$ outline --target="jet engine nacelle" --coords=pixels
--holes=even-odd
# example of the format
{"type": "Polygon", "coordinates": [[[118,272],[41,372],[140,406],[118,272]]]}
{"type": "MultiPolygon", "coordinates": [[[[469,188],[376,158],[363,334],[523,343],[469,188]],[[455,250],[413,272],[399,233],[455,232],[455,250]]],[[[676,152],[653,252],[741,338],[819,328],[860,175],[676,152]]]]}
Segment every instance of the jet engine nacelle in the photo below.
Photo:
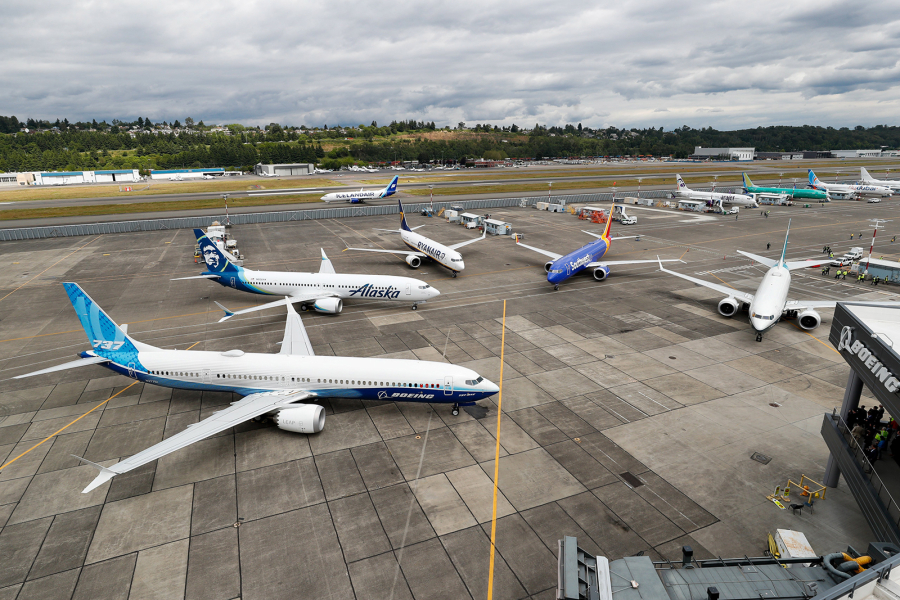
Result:
{"type": "Polygon", "coordinates": [[[605,266],[600,266],[594,269],[593,274],[594,279],[598,281],[602,281],[606,279],[609,275],[610,271],[609,267],[605,266]]]}
{"type": "Polygon", "coordinates": [[[546,272],[549,273],[554,263],[552,262],[554,261],[548,261],[544,266],[546,272]]]}
{"type": "Polygon", "coordinates": [[[277,413],[274,419],[278,428],[292,432],[308,434],[321,432],[324,427],[325,419],[325,412],[323,406],[312,404],[307,404],[281,410],[277,413]]]}
{"type": "Polygon", "coordinates": [[[342,299],[338,298],[325,298],[314,301],[313,307],[317,312],[331,314],[339,314],[342,310],[342,299]]]}
{"type": "Polygon", "coordinates": [[[734,298],[729,297],[729,298],[722,299],[718,305],[718,311],[722,316],[731,317],[737,312],[740,307],[740,303],[734,298]]]}
{"type": "Polygon", "coordinates": [[[410,267],[414,268],[418,268],[422,263],[421,257],[414,255],[407,255],[405,260],[410,267]]]}
{"type": "Polygon", "coordinates": [[[808,309],[801,312],[798,316],[798,322],[801,328],[805,330],[811,330],[817,328],[821,322],[821,316],[815,311],[811,309],[808,309]]]}

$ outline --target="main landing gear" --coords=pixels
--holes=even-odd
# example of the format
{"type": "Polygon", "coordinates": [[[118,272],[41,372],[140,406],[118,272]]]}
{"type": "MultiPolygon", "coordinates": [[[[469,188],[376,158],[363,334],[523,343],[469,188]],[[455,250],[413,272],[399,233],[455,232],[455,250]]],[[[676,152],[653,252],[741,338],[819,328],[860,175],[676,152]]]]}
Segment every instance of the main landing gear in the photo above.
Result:
{"type": "Polygon", "coordinates": [[[459,404],[455,403],[452,408],[451,412],[453,416],[458,416],[460,411],[459,410],[459,404]]]}
{"type": "Polygon", "coordinates": [[[756,340],[758,342],[762,342],[763,338],[762,333],[757,333],[756,340]]]}

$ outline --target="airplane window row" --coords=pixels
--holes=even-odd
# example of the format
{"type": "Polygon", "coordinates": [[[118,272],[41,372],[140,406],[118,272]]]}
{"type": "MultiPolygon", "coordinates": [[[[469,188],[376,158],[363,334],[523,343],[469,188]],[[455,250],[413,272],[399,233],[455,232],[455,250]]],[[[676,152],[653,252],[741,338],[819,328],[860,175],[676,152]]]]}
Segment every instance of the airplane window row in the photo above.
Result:
{"type": "MultiPolygon", "coordinates": [[[[406,387],[428,389],[440,389],[440,384],[430,384],[399,382],[386,382],[337,379],[325,379],[319,378],[316,383],[323,383],[345,385],[389,386],[398,387],[406,387]]],[[[261,381],[286,381],[286,377],[282,376],[222,374],[216,374],[216,378],[225,379],[235,379],[261,381]]],[[[199,378],[201,374],[193,372],[149,371],[151,375],[182,377],[190,377],[199,378]]],[[[291,382],[298,382],[311,383],[313,379],[306,377],[292,377],[291,382]]],[[[482,381],[483,377],[473,380],[466,380],[467,385],[474,385],[482,381]]]]}

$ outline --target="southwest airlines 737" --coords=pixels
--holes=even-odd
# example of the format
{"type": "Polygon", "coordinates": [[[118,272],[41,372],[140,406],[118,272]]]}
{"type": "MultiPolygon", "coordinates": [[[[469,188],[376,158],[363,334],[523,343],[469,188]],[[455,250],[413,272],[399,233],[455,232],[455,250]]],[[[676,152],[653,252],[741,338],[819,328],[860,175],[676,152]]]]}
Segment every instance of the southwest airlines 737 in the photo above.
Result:
{"type": "Polygon", "coordinates": [[[322,261],[318,273],[263,271],[255,271],[232,264],[228,258],[206,235],[201,229],[194,229],[208,271],[200,275],[176,279],[211,279],[223,286],[251,293],[283,297],[276,301],[237,311],[231,311],[220,304],[216,303],[227,314],[219,322],[226,320],[234,316],[271,308],[289,303],[300,303],[303,311],[311,307],[317,312],[333,314],[340,313],[343,306],[343,300],[348,298],[369,300],[411,302],[413,311],[417,309],[417,305],[437,296],[440,292],[423,281],[407,277],[359,274],[336,274],[332,263],[322,250],[322,261]]]}
{"type": "Polygon", "coordinates": [[[402,202],[398,199],[399,210],[401,217],[400,230],[380,230],[399,233],[404,244],[413,250],[412,251],[360,248],[346,248],[346,250],[362,251],[395,254],[405,254],[407,264],[414,269],[418,268],[421,264],[423,259],[427,258],[432,260],[451,271],[452,277],[456,277],[465,267],[462,255],[456,250],[471,243],[485,239],[486,231],[480,237],[446,246],[413,231],[422,227],[409,228],[405,217],[402,202]]]}
{"type": "Polygon", "coordinates": [[[398,181],[398,176],[394,176],[390,183],[386,187],[379,190],[366,190],[362,189],[352,192],[335,192],[326,194],[320,198],[325,202],[344,201],[351,203],[361,203],[368,199],[386,198],[396,193],[398,181]]]}
{"type": "MultiPolygon", "coordinates": [[[[602,234],[597,234],[586,231],[582,231],[598,239],[588,243],[576,250],[566,255],[562,255],[520,243],[518,236],[514,239],[518,245],[551,258],[544,266],[548,282],[554,285],[554,290],[558,290],[561,283],[576,274],[586,269],[593,269],[593,276],[598,281],[603,281],[609,276],[610,270],[608,266],[649,263],[656,263],[656,260],[600,261],[609,249],[613,240],[622,239],[634,239],[635,236],[626,236],[614,238],[609,237],[612,219],[612,206],[602,234]]],[[[683,262],[676,259],[671,259],[663,262],[683,262]]]]}
{"type": "Polygon", "coordinates": [[[90,365],[99,365],[141,382],[172,388],[238,393],[242,399],[155,445],[109,467],[81,459],[101,472],[82,492],[86,494],[114,477],[251,419],[269,416],[281,430],[310,434],[321,432],[326,421],[323,406],[303,402],[320,398],[352,398],[373,400],[452,403],[455,416],[460,405],[471,405],[496,393],[499,388],[470,369],[442,362],[397,359],[315,356],[301,319],[291,303],[287,303],[287,320],[280,352],[274,355],[230,350],[225,352],[168,350],[141,343],[128,335],[126,327],[119,327],[76,283],[63,283],[65,289],[93,349],[81,353],[78,360],[16,377],[22,378],[90,365]]]}
{"type": "MultiPolygon", "coordinates": [[[[749,321],[753,329],[757,332],[756,341],[761,342],[764,333],[773,327],[782,317],[797,318],[799,326],[805,330],[813,330],[821,324],[821,316],[813,309],[820,308],[834,308],[838,302],[831,300],[823,301],[789,300],[788,295],[791,282],[791,271],[799,269],[821,266],[821,262],[814,260],[786,261],[785,256],[788,242],[790,223],[790,219],[782,253],[778,261],[739,250],[737,252],[769,268],[754,294],[749,293],[668,270],[659,265],[661,271],[711,289],[727,296],[718,303],[718,312],[724,316],[731,317],[737,313],[742,304],[749,305],[749,321]]],[[[898,303],[866,303],[884,306],[900,306],[898,303]]]]}

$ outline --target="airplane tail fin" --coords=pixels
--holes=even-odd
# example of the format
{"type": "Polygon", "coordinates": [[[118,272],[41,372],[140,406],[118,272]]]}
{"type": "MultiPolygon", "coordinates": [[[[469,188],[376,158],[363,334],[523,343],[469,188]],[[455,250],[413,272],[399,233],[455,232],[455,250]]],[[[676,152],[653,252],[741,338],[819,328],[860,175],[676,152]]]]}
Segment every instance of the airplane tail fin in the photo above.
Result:
{"type": "Polygon", "coordinates": [[[676,178],[677,186],[679,191],[683,191],[688,189],[683,179],[680,175],[681,174],[676,174],[676,178]]]}
{"type": "Polygon", "coordinates": [[[868,172],[866,168],[862,167],[861,166],[860,172],[861,170],[861,180],[864,181],[868,181],[873,179],[868,172]]]}
{"type": "Polygon", "coordinates": [[[611,230],[611,226],[613,214],[613,209],[614,211],[615,204],[611,205],[611,206],[607,220],[603,230],[602,237],[606,239],[608,245],[609,243],[609,235],[611,230]]]}
{"type": "Polygon", "coordinates": [[[809,185],[813,186],[817,186],[820,182],[815,174],[812,169],[808,169],[808,181],[809,185]]]}
{"type": "Polygon", "coordinates": [[[133,340],[103,310],[77,283],[66,282],[63,285],[87,336],[93,347],[94,354],[121,364],[125,364],[136,361],[138,349],[133,340]]]}
{"type": "Polygon", "coordinates": [[[399,177],[395,175],[389,184],[385,189],[384,196],[385,197],[395,194],[397,190],[398,181],[399,177]]]}
{"type": "Polygon", "coordinates": [[[237,272],[241,269],[230,262],[228,258],[218,247],[200,228],[194,229],[194,231],[201,253],[209,271],[214,273],[231,272],[237,272]]]}
{"type": "Polygon", "coordinates": [[[398,199],[399,210],[401,217],[400,229],[407,231],[412,231],[408,225],[406,220],[404,210],[402,205],[402,201],[398,199]]]}
{"type": "Polygon", "coordinates": [[[780,260],[781,264],[785,265],[785,259],[788,242],[791,219],[789,219],[785,240],[780,260]]]}
{"type": "Polygon", "coordinates": [[[742,175],[743,183],[743,187],[746,189],[753,187],[753,183],[745,171],[742,175]]]}

